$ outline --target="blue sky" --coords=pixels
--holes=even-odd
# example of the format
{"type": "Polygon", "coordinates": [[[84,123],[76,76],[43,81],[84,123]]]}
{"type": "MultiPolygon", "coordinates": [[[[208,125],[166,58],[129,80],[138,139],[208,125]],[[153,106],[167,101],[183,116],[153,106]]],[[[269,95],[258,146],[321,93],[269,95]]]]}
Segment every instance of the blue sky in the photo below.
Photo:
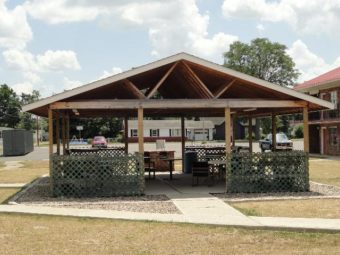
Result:
{"type": "Polygon", "coordinates": [[[88,82],[138,66],[178,52],[184,51],[218,63],[223,63],[222,53],[228,50],[230,44],[237,40],[248,42],[257,37],[265,37],[286,45],[288,54],[292,57],[301,73],[300,81],[307,80],[336,67],[340,66],[340,34],[338,30],[340,23],[340,0],[279,0],[275,1],[257,0],[167,0],[104,0],[100,1],[80,0],[34,0],[28,1],[0,0],[0,83],[6,83],[15,89],[18,93],[31,91],[36,89],[46,96],[79,86],[88,82]]]}

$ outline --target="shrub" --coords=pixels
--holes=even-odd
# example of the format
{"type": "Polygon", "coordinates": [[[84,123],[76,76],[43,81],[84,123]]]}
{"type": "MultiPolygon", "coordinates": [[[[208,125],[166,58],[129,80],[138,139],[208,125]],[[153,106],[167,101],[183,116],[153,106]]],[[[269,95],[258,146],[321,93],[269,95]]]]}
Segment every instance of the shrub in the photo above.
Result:
{"type": "Polygon", "coordinates": [[[303,138],[303,125],[298,125],[295,129],[295,130],[294,134],[295,138],[303,138]]]}

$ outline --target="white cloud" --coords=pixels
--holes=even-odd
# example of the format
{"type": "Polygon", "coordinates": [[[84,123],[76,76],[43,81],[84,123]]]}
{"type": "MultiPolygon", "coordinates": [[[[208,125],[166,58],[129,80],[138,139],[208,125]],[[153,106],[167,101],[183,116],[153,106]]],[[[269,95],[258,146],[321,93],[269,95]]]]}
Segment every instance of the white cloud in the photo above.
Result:
{"type": "Polygon", "coordinates": [[[121,73],[123,70],[119,67],[113,67],[111,71],[108,71],[104,70],[102,75],[98,78],[101,79],[108,77],[119,73],[121,73]]]}
{"type": "Polygon", "coordinates": [[[311,34],[315,34],[326,33],[331,36],[338,36],[338,28],[340,24],[340,1],[336,0],[280,0],[276,1],[262,0],[246,0],[242,1],[236,0],[225,0],[222,6],[222,10],[225,17],[247,18],[260,19],[261,21],[274,22],[285,22],[299,32],[311,34]]]}
{"type": "Polygon", "coordinates": [[[148,0],[138,1],[134,0],[101,1],[79,0],[58,0],[54,1],[42,0],[33,0],[25,3],[25,8],[32,17],[43,20],[48,23],[55,24],[69,22],[76,22],[94,20],[98,18],[113,18],[115,23],[121,23],[143,28],[147,29],[152,47],[151,55],[161,57],[182,51],[186,51],[203,57],[215,60],[222,60],[222,52],[228,50],[231,43],[238,39],[237,36],[221,33],[208,35],[209,15],[200,13],[195,0],[170,0],[166,1],[158,0],[148,0]]]}
{"type": "Polygon", "coordinates": [[[33,35],[30,27],[27,21],[26,13],[22,6],[19,5],[12,10],[9,10],[5,5],[6,0],[0,0],[0,47],[9,48],[18,48],[20,49],[25,48],[26,44],[32,39],[33,35]]]}
{"type": "Polygon", "coordinates": [[[16,70],[23,71],[37,72],[50,71],[75,70],[79,70],[81,68],[76,56],[76,53],[72,51],[59,51],[61,50],[53,51],[49,50],[44,53],[40,55],[35,56],[31,53],[25,50],[10,49],[3,52],[4,59],[7,64],[9,68],[16,70]]]}
{"type": "Polygon", "coordinates": [[[38,71],[39,68],[36,62],[35,57],[34,55],[29,52],[25,50],[11,49],[10,49],[3,52],[3,56],[8,67],[15,70],[30,71],[38,71]]]}
{"type": "Polygon", "coordinates": [[[23,76],[25,80],[34,84],[40,83],[42,80],[40,76],[35,73],[28,71],[26,72],[25,73],[24,71],[23,76]]]}
{"type": "Polygon", "coordinates": [[[340,66],[340,56],[332,63],[328,63],[321,57],[312,52],[303,41],[297,39],[292,45],[287,51],[287,52],[293,59],[296,64],[296,66],[299,70],[301,74],[299,80],[299,82],[307,81],[332,69],[340,66]]]}
{"type": "MultiPolygon", "coordinates": [[[[21,76],[23,81],[15,84],[12,86],[15,91],[19,93],[23,92],[28,93],[32,92],[33,88],[38,89],[43,94],[49,93],[47,86],[53,91],[59,91],[63,89],[63,87],[57,86],[48,86],[46,84],[42,84],[42,79],[39,74],[44,74],[44,76],[53,75],[54,72],[72,70],[78,70],[81,68],[77,59],[75,52],[71,51],[53,51],[49,50],[39,55],[35,56],[31,53],[25,50],[10,49],[3,52],[3,56],[6,63],[9,68],[17,72],[21,76]]],[[[66,78],[64,80],[64,89],[71,89],[82,84],[80,82],[70,80],[66,78]]]]}
{"type": "MultiPolygon", "coordinates": [[[[46,0],[32,0],[34,1],[29,1],[24,4],[25,8],[29,14],[33,17],[37,19],[43,20],[51,24],[57,24],[61,23],[70,22],[89,21],[93,20],[97,17],[100,12],[97,8],[90,8],[75,4],[68,4],[69,1],[63,0],[52,0],[54,1],[46,0]]],[[[74,3],[77,1],[73,1],[74,3]]]]}
{"type": "Polygon", "coordinates": [[[82,85],[83,83],[81,81],[75,80],[70,80],[69,78],[65,77],[64,78],[64,89],[67,90],[73,89],[82,85]]]}
{"type": "Polygon", "coordinates": [[[262,33],[265,29],[264,25],[262,24],[258,24],[256,27],[257,31],[260,33],[262,33]]]}
{"type": "Polygon", "coordinates": [[[37,56],[37,60],[38,66],[44,70],[50,70],[57,71],[65,69],[72,70],[77,70],[81,69],[80,65],[77,59],[76,54],[74,51],[59,50],[55,51],[47,50],[43,55],[39,55],[37,56]]]}
{"type": "Polygon", "coordinates": [[[11,87],[19,96],[21,93],[25,93],[27,94],[32,93],[33,89],[33,84],[29,82],[24,82],[20,83],[17,83],[11,86],[11,87]]]}
{"type": "Polygon", "coordinates": [[[143,26],[148,28],[150,41],[153,47],[152,54],[158,57],[164,56],[182,51],[186,51],[197,55],[215,60],[222,57],[222,52],[228,50],[230,44],[238,39],[237,36],[221,33],[210,36],[208,34],[209,16],[206,14],[202,15],[199,10],[194,0],[181,1],[181,0],[168,1],[132,3],[121,7],[121,15],[122,19],[133,24],[143,26]]]}

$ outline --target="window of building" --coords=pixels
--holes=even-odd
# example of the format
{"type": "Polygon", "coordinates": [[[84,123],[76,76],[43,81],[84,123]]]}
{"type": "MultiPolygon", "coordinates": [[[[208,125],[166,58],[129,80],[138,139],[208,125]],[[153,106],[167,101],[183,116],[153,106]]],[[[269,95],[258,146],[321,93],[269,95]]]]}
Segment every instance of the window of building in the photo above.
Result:
{"type": "Polygon", "coordinates": [[[131,129],[131,137],[137,137],[138,135],[138,130],[136,129],[131,129]]]}
{"type": "Polygon", "coordinates": [[[159,129],[150,129],[150,137],[159,137],[159,129]]]}
{"type": "Polygon", "coordinates": [[[170,136],[175,137],[181,136],[181,129],[170,129],[170,136]]]}
{"type": "Polygon", "coordinates": [[[337,147],[338,143],[337,134],[337,128],[335,127],[331,127],[333,128],[329,128],[329,143],[331,147],[337,147]]]}
{"type": "Polygon", "coordinates": [[[336,108],[337,106],[338,101],[337,98],[338,100],[337,95],[337,91],[331,91],[330,95],[331,99],[331,101],[335,106],[336,108]]]}

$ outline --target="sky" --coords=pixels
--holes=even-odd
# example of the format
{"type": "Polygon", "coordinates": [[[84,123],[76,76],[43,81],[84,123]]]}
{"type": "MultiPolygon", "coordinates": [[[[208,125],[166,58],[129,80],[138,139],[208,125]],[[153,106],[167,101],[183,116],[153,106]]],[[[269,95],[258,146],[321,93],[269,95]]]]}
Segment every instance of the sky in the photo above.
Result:
{"type": "Polygon", "coordinates": [[[103,0],[99,1],[83,0],[0,0],[0,84],[6,83],[18,93],[30,93],[34,89],[39,91],[43,97],[79,86],[180,52],[186,52],[219,64],[223,63],[223,52],[228,51],[230,44],[236,41],[248,43],[254,38],[264,37],[287,46],[287,52],[293,59],[301,74],[298,82],[302,82],[340,66],[340,0],[174,0],[103,0]]]}

